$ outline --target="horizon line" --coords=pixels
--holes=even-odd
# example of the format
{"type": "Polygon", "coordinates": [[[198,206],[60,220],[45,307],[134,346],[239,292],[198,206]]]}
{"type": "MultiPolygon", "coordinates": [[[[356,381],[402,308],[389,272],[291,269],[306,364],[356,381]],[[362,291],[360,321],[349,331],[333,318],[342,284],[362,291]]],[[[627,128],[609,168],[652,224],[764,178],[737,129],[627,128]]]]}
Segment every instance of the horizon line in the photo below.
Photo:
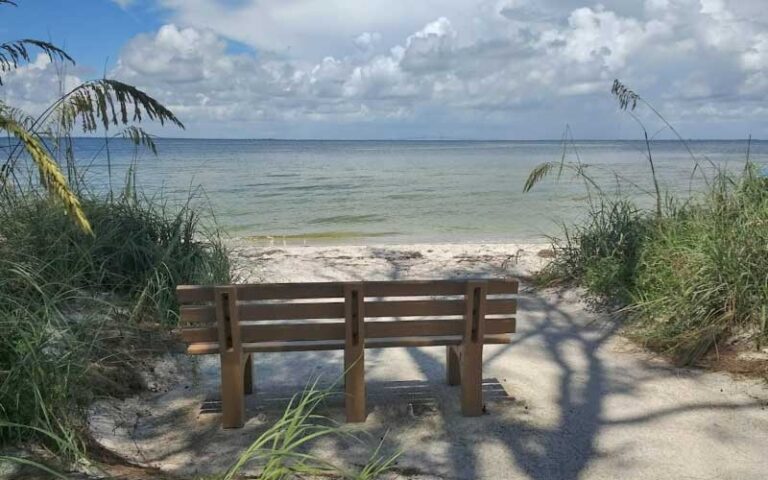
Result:
{"type": "MultiPolygon", "coordinates": [[[[271,137],[195,137],[150,135],[153,139],[166,140],[222,140],[245,141],[311,141],[320,142],[324,141],[333,142],[372,142],[376,141],[389,142],[512,142],[564,142],[563,138],[542,138],[520,139],[488,138],[484,139],[468,138],[293,138],[271,137]]],[[[703,142],[707,141],[714,142],[720,141],[739,142],[762,142],[767,140],[760,138],[740,138],[690,138],[682,139],[686,142],[703,142]]],[[[640,141],[645,142],[644,138],[577,138],[565,140],[565,143],[580,142],[640,141]]],[[[74,136],[71,138],[82,139],[97,139],[104,140],[104,137],[94,136],[74,136]]],[[[651,142],[680,142],[680,139],[652,139],[651,142]]],[[[109,140],[120,140],[120,138],[112,138],[109,140]]]]}

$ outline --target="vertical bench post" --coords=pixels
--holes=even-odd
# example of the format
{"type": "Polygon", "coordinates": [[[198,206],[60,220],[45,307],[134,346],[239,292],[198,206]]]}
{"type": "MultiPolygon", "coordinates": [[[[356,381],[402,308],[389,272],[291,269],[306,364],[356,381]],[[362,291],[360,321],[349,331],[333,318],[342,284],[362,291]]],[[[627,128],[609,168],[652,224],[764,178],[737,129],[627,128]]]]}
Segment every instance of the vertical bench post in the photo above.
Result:
{"type": "Polygon", "coordinates": [[[487,282],[468,282],[465,297],[466,310],[465,315],[465,329],[461,347],[461,399],[462,415],[467,416],[478,416],[482,414],[483,410],[482,379],[482,363],[485,326],[487,282]]]}
{"type": "Polygon", "coordinates": [[[364,344],[365,340],[364,323],[364,295],[362,282],[344,284],[345,306],[345,348],[344,355],[346,407],[346,416],[347,422],[364,422],[366,418],[366,396],[364,372],[364,344]]]}
{"type": "Polygon", "coordinates": [[[221,370],[221,384],[222,424],[224,428],[241,428],[244,423],[244,390],[245,386],[242,349],[240,337],[239,312],[237,305],[237,290],[235,286],[222,286],[215,289],[216,315],[219,335],[221,370]]]}

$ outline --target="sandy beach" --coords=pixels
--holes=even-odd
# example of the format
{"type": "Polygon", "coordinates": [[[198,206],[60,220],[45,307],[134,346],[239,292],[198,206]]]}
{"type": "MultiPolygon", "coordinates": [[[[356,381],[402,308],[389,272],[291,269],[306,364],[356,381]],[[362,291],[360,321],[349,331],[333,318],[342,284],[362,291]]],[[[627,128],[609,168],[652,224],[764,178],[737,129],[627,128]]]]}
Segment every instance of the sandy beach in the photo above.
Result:
{"type": "MultiPolygon", "coordinates": [[[[487,413],[478,419],[460,416],[458,390],[445,384],[444,348],[374,349],[366,351],[369,412],[366,424],[346,427],[362,435],[363,443],[338,437],[314,443],[312,449],[337,463],[361,464],[383,437],[385,451],[404,450],[392,478],[494,479],[519,478],[547,479],[684,478],[763,479],[768,468],[765,434],[768,429],[768,389],[762,381],[735,378],[728,374],[677,368],[622,338],[616,321],[589,308],[578,290],[535,290],[525,278],[547,262],[548,244],[425,244],[393,246],[257,246],[241,239],[231,245],[240,282],[320,281],[362,279],[416,279],[513,276],[522,279],[517,331],[510,345],[486,346],[484,354],[484,388],[487,413]]],[[[341,376],[343,352],[300,352],[256,355],[255,362],[255,394],[247,397],[246,426],[238,430],[221,430],[216,405],[219,381],[218,356],[190,358],[182,354],[168,354],[148,378],[157,391],[125,400],[104,400],[93,405],[89,417],[91,433],[100,443],[133,462],[181,475],[204,474],[222,470],[279,416],[288,399],[314,377],[329,385],[341,376]]],[[[343,421],[343,398],[337,394],[319,413],[343,421]]]]}

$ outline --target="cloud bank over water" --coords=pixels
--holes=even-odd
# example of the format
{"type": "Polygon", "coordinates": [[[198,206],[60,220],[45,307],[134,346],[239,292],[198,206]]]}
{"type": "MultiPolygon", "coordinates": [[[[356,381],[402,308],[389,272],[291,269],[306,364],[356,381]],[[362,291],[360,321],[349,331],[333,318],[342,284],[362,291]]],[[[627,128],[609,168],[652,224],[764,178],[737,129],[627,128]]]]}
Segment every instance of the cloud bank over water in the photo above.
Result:
{"type": "MultiPolygon", "coordinates": [[[[762,0],[613,0],[597,3],[550,0],[405,1],[395,0],[157,0],[167,23],[155,31],[141,34],[127,41],[110,76],[139,85],[169,104],[190,126],[189,134],[199,136],[389,138],[557,138],[569,122],[578,136],[596,138],[635,137],[638,133],[631,119],[618,115],[608,92],[613,79],[618,77],[657,105],[691,137],[768,136],[768,10],[762,0]]],[[[126,9],[139,8],[138,2],[120,2],[126,9]]]]}

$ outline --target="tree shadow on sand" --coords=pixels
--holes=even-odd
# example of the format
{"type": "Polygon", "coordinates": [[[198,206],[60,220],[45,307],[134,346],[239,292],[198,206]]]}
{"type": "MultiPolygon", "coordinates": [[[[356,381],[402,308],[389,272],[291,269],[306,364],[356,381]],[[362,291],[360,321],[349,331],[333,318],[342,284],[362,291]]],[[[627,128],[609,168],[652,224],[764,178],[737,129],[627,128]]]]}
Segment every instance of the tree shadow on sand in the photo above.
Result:
{"type": "MultiPolygon", "coordinates": [[[[376,410],[380,423],[358,426],[378,440],[391,427],[385,446],[387,451],[400,449],[404,452],[396,470],[404,475],[427,474],[456,479],[489,477],[489,448],[517,470],[532,479],[577,479],[584,475],[593,461],[609,455],[626,458],[622,453],[637,446],[627,442],[609,447],[598,441],[605,430],[621,426],[643,426],[660,419],[695,412],[766,409],[760,401],[686,403],[619,417],[606,415],[606,402],[613,396],[643,397],[640,391],[646,383],[677,373],[669,365],[654,365],[638,357],[640,368],[626,369],[609,360],[618,322],[601,314],[583,315],[583,306],[554,292],[523,291],[519,299],[518,330],[508,345],[487,347],[484,359],[485,375],[506,365],[510,378],[486,378],[485,398],[489,413],[478,418],[462,418],[459,412],[459,389],[446,386],[443,348],[408,348],[407,355],[417,370],[413,375],[423,380],[393,379],[369,380],[369,412],[376,410]],[[541,371],[517,370],[512,362],[522,354],[540,362],[541,371]],[[427,426],[430,431],[413,444],[409,429],[427,426]],[[529,414],[547,409],[547,422],[540,421],[543,416],[529,414]],[[531,388],[552,389],[537,397],[531,388]]],[[[249,421],[241,431],[221,431],[216,414],[195,427],[197,431],[153,458],[155,465],[180,455],[201,465],[233,458],[277,417],[291,395],[300,391],[298,384],[317,368],[331,375],[331,382],[339,378],[343,363],[338,352],[305,352],[273,362],[271,376],[293,380],[282,386],[263,386],[257,361],[255,399],[249,400],[249,421]],[[219,442],[220,448],[212,453],[209,444],[219,442]],[[298,365],[307,367],[300,372],[290,370],[298,365]]],[[[183,406],[153,420],[139,434],[150,442],[170,425],[189,426],[189,419],[173,417],[189,415],[189,407],[183,406]]],[[[345,436],[331,441],[336,456],[355,461],[366,458],[371,445],[351,442],[345,436]]],[[[489,277],[509,274],[505,267],[475,265],[470,269],[446,269],[446,277],[489,277]]],[[[406,279],[411,260],[391,255],[383,248],[379,254],[391,263],[390,279],[406,279]]],[[[340,392],[320,412],[342,420],[344,398],[340,392]]],[[[365,350],[368,368],[376,368],[377,362],[389,361],[383,350],[365,350]]],[[[206,372],[215,383],[217,374],[213,367],[206,372]]]]}

